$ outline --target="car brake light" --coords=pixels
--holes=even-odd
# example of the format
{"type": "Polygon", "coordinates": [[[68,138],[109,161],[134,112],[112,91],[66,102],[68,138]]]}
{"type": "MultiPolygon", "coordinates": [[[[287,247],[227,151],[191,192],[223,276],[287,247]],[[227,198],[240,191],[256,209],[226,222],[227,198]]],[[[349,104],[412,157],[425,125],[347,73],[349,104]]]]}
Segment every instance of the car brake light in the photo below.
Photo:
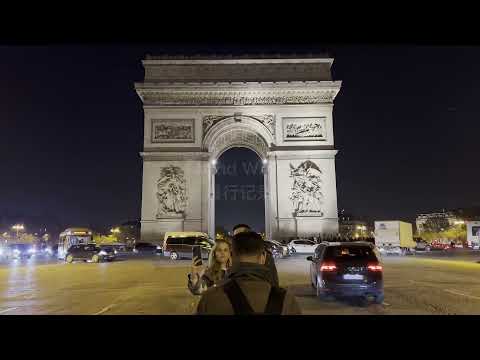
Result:
{"type": "Polygon", "coordinates": [[[321,265],[320,270],[322,272],[332,272],[337,270],[336,265],[332,263],[325,263],[321,265]]]}
{"type": "Polygon", "coordinates": [[[383,271],[383,267],[381,265],[377,264],[370,264],[372,265],[368,265],[368,270],[373,271],[383,271]]]}

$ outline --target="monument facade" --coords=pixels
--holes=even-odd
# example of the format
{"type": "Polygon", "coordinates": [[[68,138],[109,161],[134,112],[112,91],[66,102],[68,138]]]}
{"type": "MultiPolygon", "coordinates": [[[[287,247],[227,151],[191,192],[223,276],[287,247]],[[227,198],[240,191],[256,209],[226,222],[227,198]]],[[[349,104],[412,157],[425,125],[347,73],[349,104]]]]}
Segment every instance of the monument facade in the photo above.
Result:
{"type": "Polygon", "coordinates": [[[143,63],[145,70],[145,80],[134,85],[143,103],[144,117],[143,183],[141,225],[141,236],[144,241],[162,242],[165,231],[204,231],[214,238],[215,222],[215,184],[216,162],[222,153],[233,147],[244,147],[252,150],[262,159],[265,189],[265,230],[268,238],[280,239],[295,236],[314,236],[320,233],[338,233],[338,228],[334,138],[332,113],[334,100],[341,87],[341,81],[332,81],[331,70],[333,59],[326,57],[298,58],[188,58],[148,57],[143,63]]]}

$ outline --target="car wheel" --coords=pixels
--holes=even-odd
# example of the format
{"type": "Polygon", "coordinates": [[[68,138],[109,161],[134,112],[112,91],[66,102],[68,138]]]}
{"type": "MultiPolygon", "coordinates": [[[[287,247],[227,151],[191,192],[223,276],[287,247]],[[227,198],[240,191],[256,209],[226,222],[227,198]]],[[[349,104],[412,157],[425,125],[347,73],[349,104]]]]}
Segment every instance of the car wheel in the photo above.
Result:
{"type": "Polygon", "coordinates": [[[67,263],[72,263],[73,261],[73,256],[71,255],[67,255],[66,260],[67,263]]]}
{"type": "Polygon", "coordinates": [[[173,260],[178,260],[179,258],[178,253],[174,252],[171,252],[170,255],[170,259],[173,260]]]}
{"type": "Polygon", "coordinates": [[[98,255],[96,254],[92,256],[92,262],[97,263],[101,260],[100,259],[98,255]]]}

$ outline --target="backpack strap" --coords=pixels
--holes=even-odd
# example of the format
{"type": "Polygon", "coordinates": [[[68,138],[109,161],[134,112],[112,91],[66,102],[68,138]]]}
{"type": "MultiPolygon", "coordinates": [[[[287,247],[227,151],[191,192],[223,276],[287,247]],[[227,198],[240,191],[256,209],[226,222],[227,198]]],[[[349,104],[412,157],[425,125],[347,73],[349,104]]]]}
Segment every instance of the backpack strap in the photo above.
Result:
{"type": "Polygon", "coordinates": [[[270,291],[268,300],[264,313],[268,315],[281,315],[283,309],[283,305],[286,293],[286,290],[279,287],[274,287],[272,286],[270,291]]]}
{"type": "Polygon", "coordinates": [[[229,300],[233,308],[235,315],[247,315],[254,314],[254,311],[248,301],[240,287],[237,282],[233,279],[229,280],[223,287],[223,289],[229,300]]]}

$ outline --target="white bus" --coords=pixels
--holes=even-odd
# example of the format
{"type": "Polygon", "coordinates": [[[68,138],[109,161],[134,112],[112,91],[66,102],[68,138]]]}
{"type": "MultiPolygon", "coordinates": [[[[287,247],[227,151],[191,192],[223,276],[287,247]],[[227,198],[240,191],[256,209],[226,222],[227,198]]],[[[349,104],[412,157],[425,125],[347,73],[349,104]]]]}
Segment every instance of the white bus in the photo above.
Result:
{"type": "Polygon", "coordinates": [[[69,248],[73,245],[86,244],[93,243],[93,233],[90,229],[86,228],[69,228],[62,232],[59,237],[58,250],[58,259],[64,259],[65,255],[69,248]]]}

